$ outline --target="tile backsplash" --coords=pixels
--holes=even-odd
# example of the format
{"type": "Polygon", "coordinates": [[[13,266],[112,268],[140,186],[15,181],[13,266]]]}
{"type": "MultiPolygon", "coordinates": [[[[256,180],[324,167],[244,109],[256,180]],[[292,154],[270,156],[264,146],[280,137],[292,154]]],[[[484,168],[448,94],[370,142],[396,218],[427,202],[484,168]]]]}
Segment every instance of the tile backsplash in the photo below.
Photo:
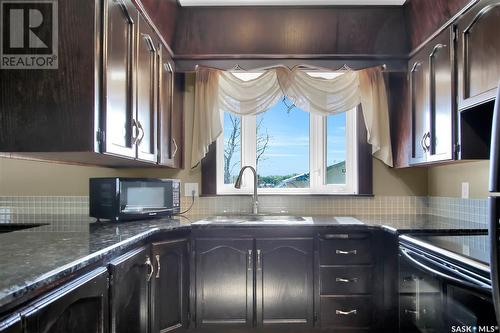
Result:
{"type": "MultiPolygon", "coordinates": [[[[259,196],[259,211],[267,213],[277,214],[306,215],[381,215],[404,214],[422,214],[426,213],[427,207],[427,197],[405,196],[348,197],[320,196],[311,196],[295,195],[293,196],[259,196]]],[[[251,213],[252,201],[251,197],[245,196],[220,196],[218,197],[203,197],[197,198],[189,214],[200,215],[204,215],[242,213],[251,213]]],[[[186,209],[191,203],[191,198],[183,197],[181,206],[186,209]]]]}
{"type": "MultiPolygon", "coordinates": [[[[487,204],[487,199],[466,199],[442,197],[400,196],[352,197],[317,196],[259,196],[259,208],[261,212],[276,214],[305,215],[376,215],[427,214],[486,224],[488,211],[487,204]]],[[[14,214],[37,214],[88,215],[88,196],[32,196],[14,197],[0,196],[0,222],[7,222],[7,216],[14,214]]],[[[251,196],[220,196],[218,197],[202,197],[196,198],[192,208],[186,215],[205,215],[251,213],[251,196]]],[[[191,198],[183,197],[181,202],[182,210],[187,209],[191,203],[191,198]]]]}

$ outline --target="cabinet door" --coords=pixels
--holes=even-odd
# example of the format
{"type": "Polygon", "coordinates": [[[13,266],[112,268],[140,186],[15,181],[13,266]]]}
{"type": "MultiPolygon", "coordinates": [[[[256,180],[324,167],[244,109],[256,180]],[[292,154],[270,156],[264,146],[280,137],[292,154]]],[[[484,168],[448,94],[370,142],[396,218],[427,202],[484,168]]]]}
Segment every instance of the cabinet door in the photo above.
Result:
{"type": "Polygon", "coordinates": [[[195,263],[196,267],[196,326],[201,327],[214,325],[223,326],[242,326],[251,327],[253,323],[253,240],[247,239],[201,239],[196,241],[195,263]]]}
{"type": "Polygon", "coordinates": [[[110,293],[111,333],[147,333],[149,320],[149,289],[150,281],[153,275],[153,267],[149,255],[149,250],[146,246],[132,251],[114,260],[110,264],[111,280],[110,293]]]}
{"type": "Polygon", "coordinates": [[[137,50],[137,121],[139,135],[137,139],[137,157],[142,160],[156,162],[157,160],[157,73],[156,67],[157,51],[156,34],[141,15],[139,15],[137,50]]]}
{"type": "Polygon", "coordinates": [[[133,158],[136,156],[135,139],[137,129],[135,125],[134,116],[135,111],[133,82],[134,76],[134,45],[138,12],[128,0],[106,0],[104,19],[105,24],[104,53],[104,110],[102,120],[102,128],[105,137],[104,144],[101,148],[104,152],[133,158]]]}
{"type": "Polygon", "coordinates": [[[5,319],[1,322],[0,323],[0,333],[22,333],[23,331],[21,322],[21,318],[19,314],[17,314],[5,319]]]}
{"type": "Polygon", "coordinates": [[[172,167],[177,168],[183,168],[184,128],[184,116],[183,112],[184,108],[183,100],[184,84],[184,76],[181,74],[175,74],[175,67],[174,69],[174,81],[173,97],[172,120],[172,140],[173,150],[172,155],[173,163],[172,167]]]}
{"type": "Polygon", "coordinates": [[[177,147],[173,144],[172,127],[173,95],[173,63],[168,54],[166,49],[160,43],[160,52],[158,57],[159,71],[158,113],[159,120],[158,125],[159,135],[158,160],[159,164],[167,166],[173,166],[173,158],[177,152],[177,147]]]}
{"type": "Polygon", "coordinates": [[[428,142],[430,134],[430,121],[428,106],[428,63],[424,54],[424,52],[419,52],[415,57],[411,59],[409,65],[410,107],[412,115],[412,154],[410,159],[410,163],[413,164],[426,162],[427,158],[427,150],[426,145],[428,142]]]}
{"type": "Polygon", "coordinates": [[[453,79],[452,54],[453,45],[451,29],[447,29],[431,42],[428,54],[429,68],[429,96],[430,138],[423,144],[431,144],[427,147],[429,155],[428,161],[439,161],[448,160],[453,158],[453,141],[454,135],[453,130],[454,116],[454,101],[452,86],[453,79]]]}
{"type": "Polygon", "coordinates": [[[458,64],[458,102],[460,110],[476,105],[495,98],[495,92],[499,82],[500,74],[500,26],[500,2],[497,0],[482,0],[475,6],[457,22],[458,46],[458,54],[457,58],[458,64]]]}
{"type": "Polygon", "coordinates": [[[106,268],[101,268],[87,274],[47,295],[29,307],[23,314],[25,321],[25,333],[43,333],[47,332],[56,333],[65,333],[69,332],[80,333],[103,333],[108,332],[108,274],[106,268]]]}
{"type": "Polygon", "coordinates": [[[285,325],[289,324],[309,326],[313,326],[313,255],[314,243],[312,239],[257,239],[256,244],[256,310],[257,322],[259,326],[276,325],[285,325]]]}
{"type": "Polygon", "coordinates": [[[187,323],[188,301],[187,303],[188,295],[187,245],[186,239],[157,243],[153,243],[152,248],[152,256],[156,270],[154,278],[152,280],[152,315],[152,333],[167,332],[183,328],[187,323]]]}

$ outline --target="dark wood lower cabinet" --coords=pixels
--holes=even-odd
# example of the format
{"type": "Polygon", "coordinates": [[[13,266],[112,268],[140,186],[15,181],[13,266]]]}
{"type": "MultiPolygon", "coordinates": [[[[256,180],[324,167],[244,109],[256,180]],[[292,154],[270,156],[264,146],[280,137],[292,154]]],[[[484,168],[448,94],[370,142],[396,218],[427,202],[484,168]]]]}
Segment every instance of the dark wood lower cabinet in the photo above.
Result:
{"type": "Polygon", "coordinates": [[[0,322],[0,333],[22,333],[22,329],[21,318],[19,314],[15,314],[17,315],[14,315],[9,318],[7,318],[0,322]]]}
{"type": "Polygon", "coordinates": [[[196,277],[196,327],[218,326],[253,327],[253,292],[254,284],[253,239],[197,239],[195,253],[196,277]]]}
{"type": "MultiPolygon", "coordinates": [[[[104,333],[108,332],[108,273],[105,268],[101,268],[83,276],[63,287],[52,292],[27,308],[23,315],[25,323],[25,333],[66,333],[70,332],[75,333],[104,333]]],[[[21,332],[14,328],[4,332],[21,332]]]]}
{"type": "MultiPolygon", "coordinates": [[[[121,256],[110,263],[110,271],[111,275],[110,285],[111,333],[147,333],[149,328],[149,298],[150,280],[153,278],[154,270],[150,257],[149,247],[142,247],[121,256]]],[[[89,330],[84,332],[94,332],[89,330]]]]}
{"type": "Polygon", "coordinates": [[[152,257],[156,267],[156,271],[152,281],[151,295],[152,299],[151,304],[151,332],[156,333],[163,333],[186,328],[188,320],[188,292],[189,288],[188,281],[188,256],[187,247],[188,243],[187,239],[182,239],[163,242],[153,243],[152,248],[152,257]]]}
{"type": "Polygon", "coordinates": [[[313,290],[313,259],[314,243],[312,238],[296,239],[256,239],[256,317],[258,326],[278,325],[313,326],[314,320],[313,305],[314,301],[313,290]]]}

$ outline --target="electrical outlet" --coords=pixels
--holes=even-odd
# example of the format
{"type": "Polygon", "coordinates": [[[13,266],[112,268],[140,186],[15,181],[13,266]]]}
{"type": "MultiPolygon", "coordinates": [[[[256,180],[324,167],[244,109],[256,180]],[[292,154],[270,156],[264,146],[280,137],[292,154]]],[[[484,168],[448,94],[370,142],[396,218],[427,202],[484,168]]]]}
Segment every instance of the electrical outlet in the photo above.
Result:
{"type": "Polygon", "coordinates": [[[184,196],[189,197],[191,197],[194,190],[194,196],[199,196],[198,183],[185,183],[184,190],[184,196]]]}
{"type": "Polygon", "coordinates": [[[463,254],[467,256],[470,256],[470,248],[469,246],[464,244],[463,247],[463,254]]]}
{"type": "Polygon", "coordinates": [[[469,197],[469,183],[467,182],[462,182],[461,187],[462,185],[462,198],[464,199],[468,199],[469,197]]]}

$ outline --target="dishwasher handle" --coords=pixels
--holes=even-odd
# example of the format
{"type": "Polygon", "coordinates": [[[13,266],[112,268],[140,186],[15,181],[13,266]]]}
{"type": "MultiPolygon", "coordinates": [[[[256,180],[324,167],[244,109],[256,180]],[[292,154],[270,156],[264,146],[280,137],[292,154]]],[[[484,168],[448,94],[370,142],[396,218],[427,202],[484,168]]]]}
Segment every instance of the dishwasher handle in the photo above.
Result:
{"type": "MultiPolygon", "coordinates": [[[[412,263],[422,270],[444,279],[469,288],[478,289],[489,291],[490,290],[490,286],[479,281],[475,280],[475,283],[469,281],[462,277],[453,276],[443,271],[448,271],[452,270],[435,261],[434,264],[440,266],[441,268],[440,270],[430,267],[424,263],[410,255],[414,254],[425,259],[424,260],[430,261],[432,259],[428,259],[423,256],[408,249],[400,247],[400,252],[403,256],[405,258],[412,263]]],[[[454,271],[453,273],[457,275],[464,275],[459,272],[454,271]]]]}

